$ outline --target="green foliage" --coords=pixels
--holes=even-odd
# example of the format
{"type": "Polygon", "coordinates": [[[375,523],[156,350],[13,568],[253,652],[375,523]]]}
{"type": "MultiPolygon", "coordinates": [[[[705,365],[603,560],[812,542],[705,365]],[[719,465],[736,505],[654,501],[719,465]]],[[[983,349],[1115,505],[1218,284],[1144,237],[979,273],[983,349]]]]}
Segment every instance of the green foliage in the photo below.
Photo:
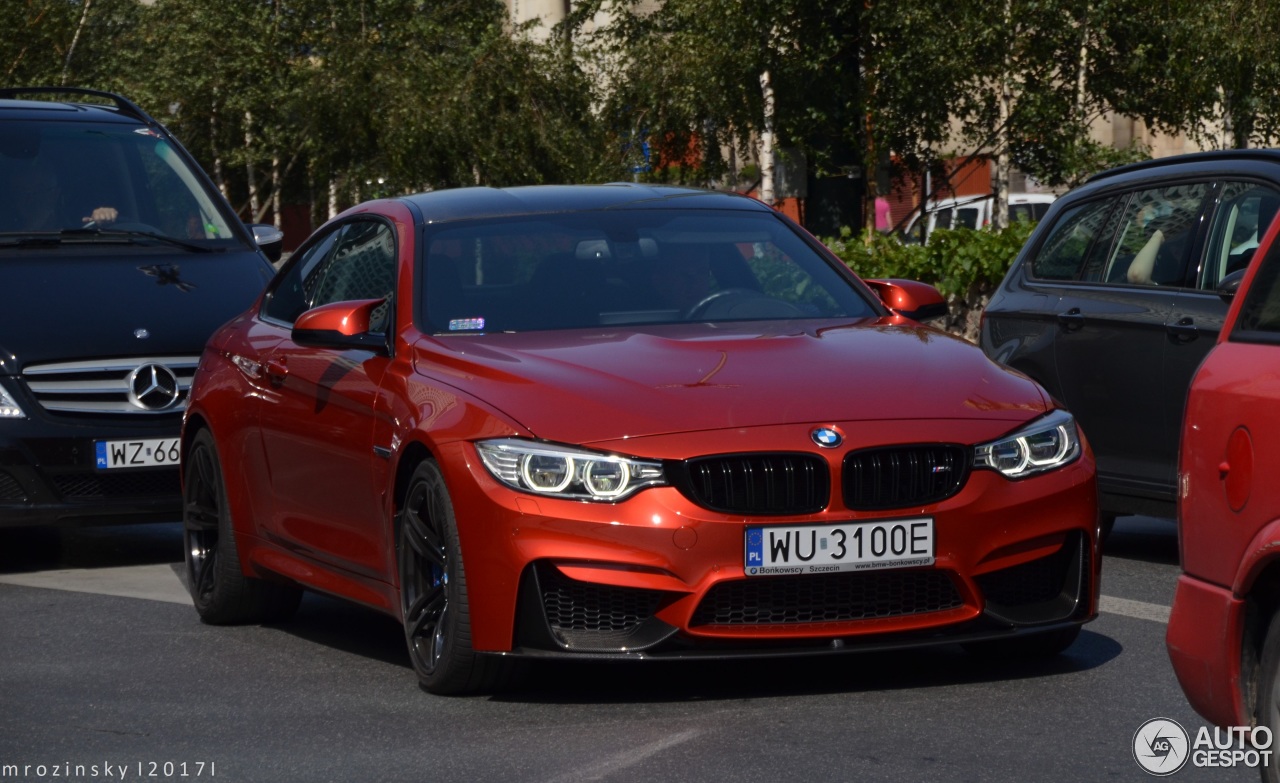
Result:
{"type": "Polygon", "coordinates": [[[824,243],[857,274],[864,279],[901,278],[916,280],[933,285],[946,296],[964,297],[975,291],[990,291],[1001,281],[1034,228],[1035,222],[1019,221],[1000,231],[978,231],[966,229],[933,231],[926,245],[905,245],[892,235],[870,234],[855,235],[851,229],[844,229],[839,237],[823,239],[824,243]]]}

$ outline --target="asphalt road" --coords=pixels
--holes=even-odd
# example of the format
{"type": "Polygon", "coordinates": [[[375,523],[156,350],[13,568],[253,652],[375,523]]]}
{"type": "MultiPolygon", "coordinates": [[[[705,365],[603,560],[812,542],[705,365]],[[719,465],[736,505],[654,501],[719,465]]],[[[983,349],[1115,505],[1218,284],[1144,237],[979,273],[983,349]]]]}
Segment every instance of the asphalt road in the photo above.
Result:
{"type": "MultiPolygon", "coordinates": [[[[284,625],[217,628],[200,624],[180,582],[181,534],[177,525],[52,531],[0,531],[0,780],[451,781],[1077,781],[1149,779],[1132,757],[1134,734],[1144,722],[1159,717],[1175,719],[1193,735],[1205,722],[1187,706],[1164,652],[1164,633],[1177,570],[1176,532],[1168,520],[1121,518],[1104,559],[1103,612],[1063,657],[1034,664],[994,664],[950,648],[903,653],[853,655],[797,662],[673,663],[654,665],[544,665],[518,690],[495,696],[444,698],[419,691],[397,623],[372,612],[320,596],[308,596],[296,617],[284,625]]],[[[1170,778],[1176,781],[1255,781],[1252,769],[1198,769],[1189,764],[1170,778]]]]}

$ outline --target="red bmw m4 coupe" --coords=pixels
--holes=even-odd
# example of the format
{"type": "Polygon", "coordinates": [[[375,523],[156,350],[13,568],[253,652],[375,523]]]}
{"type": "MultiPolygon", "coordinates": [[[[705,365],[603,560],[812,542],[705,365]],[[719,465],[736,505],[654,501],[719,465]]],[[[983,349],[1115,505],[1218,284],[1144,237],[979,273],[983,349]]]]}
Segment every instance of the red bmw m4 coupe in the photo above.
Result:
{"type": "Polygon", "coordinates": [[[1094,460],[1071,415],[1028,378],[996,365],[972,344],[920,324],[945,308],[936,289],[907,280],[861,281],[801,228],[759,202],[732,194],[624,184],[440,191],[361,204],[324,225],[289,260],[254,306],[218,331],[206,347],[193,383],[182,439],[187,563],[196,609],[209,624],[283,620],[307,588],[367,605],[403,621],[411,660],[425,689],[441,694],[503,688],[522,661],[536,658],[651,659],[809,655],[959,642],[974,650],[1021,655],[1056,655],[1096,613],[1099,563],[1094,460]]]}

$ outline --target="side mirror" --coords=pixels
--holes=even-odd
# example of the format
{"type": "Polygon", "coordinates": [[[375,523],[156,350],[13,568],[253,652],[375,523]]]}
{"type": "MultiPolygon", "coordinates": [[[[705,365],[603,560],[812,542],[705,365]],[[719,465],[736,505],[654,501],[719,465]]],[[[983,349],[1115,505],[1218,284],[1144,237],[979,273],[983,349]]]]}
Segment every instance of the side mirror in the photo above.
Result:
{"type": "Polygon", "coordinates": [[[273,225],[256,223],[249,225],[257,245],[272,263],[278,262],[282,255],[284,235],[280,229],[273,225]]]}
{"type": "Polygon", "coordinates": [[[930,285],[916,281],[901,279],[888,279],[886,280],[864,280],[866,284],[874,290],[887,307],[899,314],[916,321],[925,321],[945,316],[948,310],[945,300],[937,289],[930,285]]]}
{"type": "Polygon", "coordinates": [[[314,308],[303,313],[295,322],[291,332],[291,339],[297,344],[306,346],[339,349],[358,349],[385,353],[387,349],[386,337],[382,334],[369,331],[372,312],[387,300],[374,299],[337,302],[314,308]]]}
{"type": "Polygon", "coordinates": [[[1227,275],[1220,281],[1215,290],[1220,299],[1226,303],[1230,304],[1238,290],[1245,275],[1247,269],[1241,269],[1227,275]]]}

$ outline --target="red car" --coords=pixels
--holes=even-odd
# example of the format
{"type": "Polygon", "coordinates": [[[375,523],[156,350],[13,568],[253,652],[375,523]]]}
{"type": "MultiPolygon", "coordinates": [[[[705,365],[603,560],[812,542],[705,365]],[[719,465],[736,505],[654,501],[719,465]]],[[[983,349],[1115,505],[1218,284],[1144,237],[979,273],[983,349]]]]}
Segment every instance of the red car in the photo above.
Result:
{"type": "Polygon", "coordinates": [[[542,657],[606,659],[803,655],[957,642],[1024,655],[1057,653],[1096,615],[1099,563],[1094,459],[1071,417],[1033,382],[988,360],[977,347],[916,322],[945,309],[936,289],[907,281],[861,281],[800,227],[754,200],[723,193],[629,185],[443,191],[366,203],[325,224],[284,266],[258,303],[211,338],[196,374],[182,440],[189,577],[197,610],[210,624],[281,619],[293,611],[304,588],[350,599],[403,620],[411,658],[426,690],[445,693],[501,688],[522,660],[542,657]]]}
{"type": "MultiPolygon", "coordinates": [[[[1263,725],[1280,735],[1280,607],[1280,486],[1271,470],[1280,463],[1280,275],[1280,221],[1274,221],[1261,243],[1233,300],[1218,341],[1194,377],[1185,413],[1180,468],[1179,532],[1183,573],[1179,580],[1167,634],[1167,647],[1178,678],[1194,709],[1220,726],[1263,725]]],[[[1269,779],[1280,777],[1273,752],[1269,779]]]]}

